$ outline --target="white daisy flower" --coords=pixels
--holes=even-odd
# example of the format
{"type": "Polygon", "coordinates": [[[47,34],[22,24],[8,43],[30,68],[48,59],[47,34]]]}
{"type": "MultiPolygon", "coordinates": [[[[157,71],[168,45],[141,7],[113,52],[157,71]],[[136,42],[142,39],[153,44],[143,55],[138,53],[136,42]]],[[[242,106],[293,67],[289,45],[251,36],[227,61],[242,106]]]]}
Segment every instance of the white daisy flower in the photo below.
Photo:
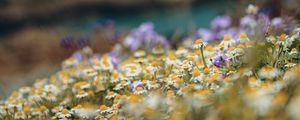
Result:
{"type": "Polygon", "coordinates": [[[62,111],[58,113],[59,118],[64,119],[64,118],[68,118],[72,116],[73,112],[70,111],[66,109],[63,109],[62,111]]]}
{"type": "Polygon", "coordinates": [[[106,96],[105,98],[108,99],[113,99],[117,94],[115,92],[109,91],[106,96]]]}
{"type": "Polygon", "coordinates": [[[137,57],[142,57],[146,56],[146,52],[142,50],[137,50],[139,51],[134,52],[134,56],[137,57]]]}
{"type": "Polygon", "coordinates": [[[232,39],[230,35],[225,35],[222,42],[220,43],[220,47],[221,46],[226,50],[230,48],[230,47],[235,45],[236,43],[234,39],[232,39]]]}
{"type": "Polygon", "coordinates": [[[76,98],[83,98],[88,96],[89,94],[83,90],[81,90],[76,94],[76,98]]]}
{"type": "Polygon", "coordinates": [[[182,47],[178,48],[178,50],[176,51],[176,55],[179,56],[184,56],[188,51],[182,47]]]}
{"type": "Polygon", "coordinates": [[[245,43],[249,41],[250,41],[246,33],[242,33],[238,36],[240,37],[236,40],[240,43],[245,43]]]}
{"type": "Polygon", "coordinates": [[[147,93],[147,91],[144,87],[140,86],[138,86],[134,88],[134,94],[142,94],[147,93]]]}
{"type": "Polygon", "coordinates": [[[206,47],[206,46],[208,43],[203,41],[202,39],[197,39],[199,40],[196,40],[194,45],[193,46],[194,49],[200,49],[206,47]]]}
{"type": "Polygon", "coordinates": [[[98,112],[102,114],[109,113],[111,110],[111,108],[106,106],[107,105],[101,105],[97,111],[98,112]]]}
{"type": "Polygon", "coordinates": [[[258,71],[258,73],[259,77],[263,79],[272,79],[278,77],[280,74],[281,73],[279,69],[274,68],[270,66],[266,66],[262,68],[258,71]]]}

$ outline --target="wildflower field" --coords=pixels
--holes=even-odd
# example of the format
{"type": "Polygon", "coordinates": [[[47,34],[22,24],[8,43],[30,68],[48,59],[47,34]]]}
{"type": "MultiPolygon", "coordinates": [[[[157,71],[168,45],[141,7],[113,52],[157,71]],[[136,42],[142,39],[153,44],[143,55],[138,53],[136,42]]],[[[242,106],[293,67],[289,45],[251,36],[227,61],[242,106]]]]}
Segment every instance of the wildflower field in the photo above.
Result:
{"type": "MultiPolygon", "coordinates": [[[[211,23],[211,28],[201,28],[193,35],[185,37],[182,41],[173,44],[163,35],[155,31],[153,23],[147,22],[132,30],[122,41],[118,42],[110,52],[103,54],[94,53],[88,46],[83,47],[62,63],[61,70],[55,74],[46,78],[36,80],[32,86],[26,86],[12,92],[6,100],[0,102],[0,119],[6,120],[51,119],[84,119],[115,120],[166,119],[170,120],[207,119],[212,120],[219,119],[238,120],[269,119],[273,120],[292,119],[300,120],[300,67],[299,63],[300,57],[300,29],[297,22],[290,18],[277,17],[272,19],[265,15],[258,13],[258,8],[252,4],[246,10],[246,15],[240,19],[239,26],[231,26],[231,18],[225,15],[216,17],[211,23]]],[[[68,47],[69,38],[62,39],[62,46],[68,47]]],[[[85,45],[89,42],[83,38],[78,41],[78,45],[85,45]]]]}

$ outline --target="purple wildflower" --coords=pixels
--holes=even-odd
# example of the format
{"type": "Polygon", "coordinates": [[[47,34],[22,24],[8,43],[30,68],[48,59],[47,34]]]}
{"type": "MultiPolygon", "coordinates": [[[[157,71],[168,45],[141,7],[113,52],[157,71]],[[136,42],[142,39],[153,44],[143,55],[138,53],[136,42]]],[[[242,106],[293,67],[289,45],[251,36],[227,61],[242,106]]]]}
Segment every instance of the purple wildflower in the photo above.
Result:
{"type": "Polygon", "coordinates": [[[60,42],[60,46],[63,48],[68,49],[72,49],[74,46],[74,38],[71,36],[66,36],[62,38],[60,42]]]}
{"type": "Polygon", "coordinates": [[[210,41],[215,40],[214,34],[211,30],[203,28],[200,28],[196,33],[197,37],[201,38],[205,41],[210,41]]]}
{"type": "Polygon", "coordinates": [[[90,40],[88,36],[83,36],[79,37],[79,38],[77,42],[77,45],[80,47],[84,47],[89,45],[90,44],[90,40]]]}
{"type": "Polygon", "coordinates": [[[240,26],[243,27],[254,27],[256,25],[256,21],[254,16],[252,15],[248,15],[243,17],[240,19],[240,26]]]}
{"type": "Polygon", "coordinates": [[[212,20],[211,25],[213,29],[223,29],[228,28],[231,24],[231,17],[226,15],[222,16],[218,16],[214,19],[212,20]]]}
{"type": "Polygon", "coordinates": [[[118,66],[119,60],[116,53],[114,52],[110,52],[109,55],[111,59],[111,61],[115,69],[118,69],[120,67],[118,66]]]}
{"type": "Polygon", "coordinates": [[[217,67],[221,67],[226,66],[227,56],[225,55],[222,55],[215,57],[211,60],[214,66],[215,65],[217,67]]]}
{"type": "Polygon", "coordinates": [[[85,59],[85,56],[79,51],[77,51],[73,53],[72,56],[74,58],[78,61],[81,61],[85,59]]]}
{"type": "Polygon", "coordinates": [[[139,48],[143,46],[141,45],[150,46],[148,47],[153,47],[159,44],[161,44],[165,47],[169,47],[169,44],[167,40],[164,36],[160,35],[155,31],[154,30],[154,25],[150,22],[148,22],[141,25],[137,28],[132,30],[128,36],[126,38],[124,42],[124,44],[128,47],[133,51],[137,50],[139,48]]]}

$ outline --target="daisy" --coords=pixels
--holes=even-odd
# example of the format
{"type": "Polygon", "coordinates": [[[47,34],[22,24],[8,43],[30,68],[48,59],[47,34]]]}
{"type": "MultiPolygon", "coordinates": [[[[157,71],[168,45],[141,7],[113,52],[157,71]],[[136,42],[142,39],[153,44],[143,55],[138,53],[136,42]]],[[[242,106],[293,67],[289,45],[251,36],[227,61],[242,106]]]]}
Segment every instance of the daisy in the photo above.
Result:
{"type": "MultiPolygon", "coordinates": [[[[207,57],[214,55],[215,51],[213,47],[211,45],[207,45],[204,50],[204,56],[207,57]]],[[[200,55],[199,53],[198,55],[200,55]]]]}
{"type": "Polygon", "coordinates": [[[271,35],[272,36],[268,36],[266,39],[268,43],[269,42],[275,44],[276,42],[276,38],[275,37],[271,35]]]}
{"type": "Polygon", "coordinates": [[[281,34],[278,38],[278,42],[277,40],[276,44],[285,46],[289,44],[291,44],[289,42],[291,41],[288,40],[288,36],[285,34],[281,34]]]}
{"type": "Polygon", "coordinates": [[[184,80],[180,78],[175,78],[173,86],[176,88],[179,88],[183,86],[184,84],[184,80]]]}
{"type": "Polygon", "coordinates": [[[194,49],[200,49],[206,47],[207,43],[208,42],[205,42],[201,39],[197,39],[199,40],[196,40],[194,45],[193,46],[194,49]]]}
{"type": "Polygon", "coordinates": [[[114,71],[111,75],[110,79],[111,77],[110,81],[111,83],[115,83],[119,82],[120,78],[119,80],[119,73],[116,71],[114,71]]]}
{"type": "Polygon", "coordinates": [[[19,90],[20,93],[25,94],[29,93],[30,91],[30,87],[21,87],[19,90]]]}
{"type": "Polygon", "coordinates": [[[89,95],[86,91],[82,90],[81,90],[76,94],[76,98],[83,98],[88,96],[89,95]]]}
{"type": "Polygon", "coordinates": [[[266,66],[262,68],[258,71],[258,76],[259,74],[260,78],[265,79],[272,79],[278,77],[280,75],[280,71],[277,69],[270,66],[266,66]]]}
{"type": "Polygon", "coordinates": [[[72,116],[72,112],[66,109],[63,109],[62,111],[58,113],[59,118],[64,119],[64,118],[68,118],[72,116]]]}
{"type": "Polygon", "coordinates": [[[65,73],[61,73],[59,77],[59,78],[63,83],[68,84],[73,83],[75,80],[70,77],[70,76],[65,73]]]}
{"type": "Polygon", "coordinates": [[[226,50],[232,46],[236,45],[235,44],[234,38],[233,40],[230,35],[225,35],[222,42],[220,44],[223,48],[224,46],[225,51],[226,50]]]}
{"type": "Polygon", "coordinates": [[[117,94],[111,91],[109,91],[106,96],[105,98],[108,99],[113,99],[117,94]]]}
{"type": "Polygon", "coordinates": [[[130,83],[130,81],[125,80],[121,80],[119,84],[121,85],[119,86],[125,87],[129,85],[130,83]]]}
{"type": "Polygon", "coordinates": [[[157,70],[161,69],[161,65],[160,62],[156,61],[153,61],[151,64],[151,68],[148,70],[153,71],[159,71],[157,70]]]}
{"type": "Polygon", "coordinates": [[[248,78],[248,83],[250,87],[257,87],[261,86],[261,81],[255,77],[253,76],[248,78]]]}
{"type": "Polygon", "coordinates": [[[136,88],[135,86],[134,93],[135,94],[139,94],[137,95],[147,93],[147,89],[146,91],[145,87],[141,86],[137,86],[136,88]]]}
{"type": "Polygon", "coordinates": [[[178,48],[178,50],[176,51],[176,55],[179,56],[184,56],[188,51],[182,47],[178,48]]]}
{"type": "Polygon", "coordinates": [[[50,85],[45,85],[44,90],[45,92],[57,94],[59,92],[58,88],[54,85],[52,84],[48,84],[50,85]]]}
{"type": "Polygon", "coordinates": [[[285,67],[290,68],[294,67],[298,64],[292,63],[286,63],[288,64],[284,65],[285,67]]]}
{"type": "Polygon", "coordinates": [[[289,55],[294,55],[298,53],[297,48],[292,48],[292,49],[289,53],[289,55]]]}
{"type": "Polygon", "coordinates": [[[43,114],[47,115],[49,112],[48,108],[45,106],[41,106],[41,108],[40,106],[38,110],[42,113],[40,114],[43,114]]]}
{"type": "Polygon", "coordinates": [[[135,52],[134,55],[136,57],[142,57],[146,56],[146,52],[143,50],[139,50],[135,52]]]}
{"type": "Polygon", "coordinates": [[[164,48],[162,47],[155,47],[152,49],[152,53],[155,54],[163,54],[164,52],[164,48]]]}
{"type": "Polygon", "coordinates": [[[73,67],[79,64],[79,61],[73,57],[68,58],[70,59],[65,60],[62,64],[62,65],[64,68],[73,67]]]}
{"type": "Polygon", "coordinates": [[[147,85],[148,89],[153,89],[151,88],[155,89],[160,87],[160,85],[155,81],[147,81],[147,85]]]}
{"type": "Polygon", "coordinates": [[[142,71],[141,67],[139,66],[141,65],[135,64],[128,64],[126,65],[125,65],[123,69],[124,69],[125,73],[125,75],[131,77],[138,76],[142,71]]]}
{"type": "Polygon", "coordinates": [[[238,40],[236,40],[240,43],[244,43],[250,41],[246,33],[241,33],[239,36],[238,40]]]}
{"type": "Polygon", "coordinates": [[[52,93],[47,93],[47,95],[45,97],[46,99],[52,101],[56,101],[56,95],[52,93]]]}
{"type": "Polygon", "coordinates": [[[169,65],[174,65],[180,62],[176,57],[175,55],[170,55],[170,56],[166,58],[166,63],[169,65]]]}
{"type": "Polygon", "coordinates": [[[89,68],[87,69],[85,69],[82,71],[84,76],[90,77],[94,77],[98,75],[98,74],[97,70],[89,68]]]}
{"type": "Polygon", "coordinates": [[[95,105],[88,102],[84,102],[83,104],[80,104],[75,107],[71,109],[72,114],[76,114],[78,116],[83,119],[89,119],[95,117],[97,114],[97,112],[95,108],[95,105]]]}
{"type": "Polygon", "coordinates": [[[245,54],[244,48],[246,47],[242,44],[240,44],[235,48],[235,52],[237,55],[241,55],[245,54]]]}
{"type": "Polygon", "coordinates": [[[98,112],[102,114],[109,113],[111,110],[111,108],[110,108],[105,105],[101,105],[97,111],[98,112]]]}
{"type": "Polygon", "coordinates": [[[15,114],[15,119],[25,119],[26,116],[25,115],[23,111],[17,111],[15,114]]]}
{"type": "Polygon", "coordinates": [[[59,112],[64,108],[62,106],[55,106],[55,107],[51,109],[52,114],[53,113],[57,113],[59,112]]]}
{"type": "Polygon", "coordinates": [[[192,76],[191,80],[194,82],[198,82],[202,81],[204,76],[203,73],[201,73],[199,69],[195,68],[194,69],[192,72],[192,76]]]}
{"type": "Polygon", "coordinates": [[[114,69],[112,62],[111,63],[111,58],[106,54],[104,54],[101,59],[100,62],[100,63],[102,70],[106,70],[110,71],[114,69]]]}

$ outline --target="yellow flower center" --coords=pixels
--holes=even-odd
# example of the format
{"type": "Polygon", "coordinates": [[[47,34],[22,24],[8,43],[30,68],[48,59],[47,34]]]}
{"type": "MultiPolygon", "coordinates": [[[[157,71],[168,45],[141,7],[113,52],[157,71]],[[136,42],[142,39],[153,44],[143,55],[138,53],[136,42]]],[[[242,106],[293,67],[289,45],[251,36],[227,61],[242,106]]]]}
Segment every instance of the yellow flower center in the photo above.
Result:
{"type": "Polygon", "coordinates": [[[150,83],[151,85],[155,85],[157,83],[155,81],[151,81],[150,83]]]}
{"type": "Polygon", "coordinates": [[[286,34],[281,34],[280,36],[280,40],[283,41],[285,41],[287,36],[286,34]]]}
{"type": "Polygon", "coordinates": [[[108,92],[109,97],[110,96],[114,95],[114,92],[108,92]]]}
{"type": "Polygon", "coordinates": [[[195,44],[199,45],[203,44],[203,40],[201,39],[199,39],[195,41],[195,44]]]}
{"type": "Polygon", "coordinates": [[[236,47],[239,48],[243,48],[246,47],[242,44],[240,44],[236,47]]]}
{"type": "Polygon", "coordinates": [[[207,68],[205,68],[203,72],[205,73],[203,74],[209,74],[210,70],[207,68]]]}
{"type": "Polygon", "coordinates": [[[124,81],[123,79],[120,83],[121,85],[125,85],[126,83],[125,79],[124,81]]]}
{"type": "Polygon", "coordinates": [[[243,33],[242,32],[239,36],[240,39],[246,39],[247,38],[247,34],[243,33]]]}
{"type": "Polygon", "coordinates": [[[40,108],[40,112],[41,111],[43,112],[47,110],[47,107],[43,106],[41,106],[40,108]]]}
{"type": "Polygon", "coordinates": [[[172,55],[168,58],[171,60],[176,60],[176,57],[173,55],[172,55]]]}
{"type": "Polygon", "coordinates": [[[209,46],[206,46],[206,50],[211,52],[214,51],[213,47],[211,45],[207,45],[209,46]]]}
{"type": "Polygon", "coordinates": [[[193,76],[199,76],[200,75],[200,71],[198,69],[194,69],[193,72],[193,76]]]}
{"type": "Polygon", "coordinates": [[[62,114],[68,114],[69,111],[67,109],[63,109],[62,112],[62,114]]]}
{"type": "Polygon", "coordinates": [[[174,81],[177,83],[183,83],[185,81],[183,80],[179,78],[178,78],[174,81]]]}
{"type": "Polygon", "coordinates": [[[184,50],[184,48],[183,47],[179,47],[178,50],[184,50]]]}
{"type": "Polygon", "coordinates": [[[223,39],[226,41],[229,41],[231,39],[230,35],[225,35],[223,39]]]}
{"type": "Polygon", "coordinates": [[[136,90],[138,91],[142,91],[144,89],[141,87],[137,87],[136,90]]]}
{"type": "Polygon", "coordinates": [[[24,105],[24,112],[26,113],[30,112],[30,106],[26,105],[25,107],[24,105]]]}
{"type": "Polygon", "coordinates": [[[105,105],[101,105],[100,108],[101,112],[102,111],[107,109],[107,106],[105,105]]]}
{"type": "Polygon", "coordinates": [[[80,91],[79,92],[80,95],[85,94],[85,91],[82,90],[80,91]]]}

